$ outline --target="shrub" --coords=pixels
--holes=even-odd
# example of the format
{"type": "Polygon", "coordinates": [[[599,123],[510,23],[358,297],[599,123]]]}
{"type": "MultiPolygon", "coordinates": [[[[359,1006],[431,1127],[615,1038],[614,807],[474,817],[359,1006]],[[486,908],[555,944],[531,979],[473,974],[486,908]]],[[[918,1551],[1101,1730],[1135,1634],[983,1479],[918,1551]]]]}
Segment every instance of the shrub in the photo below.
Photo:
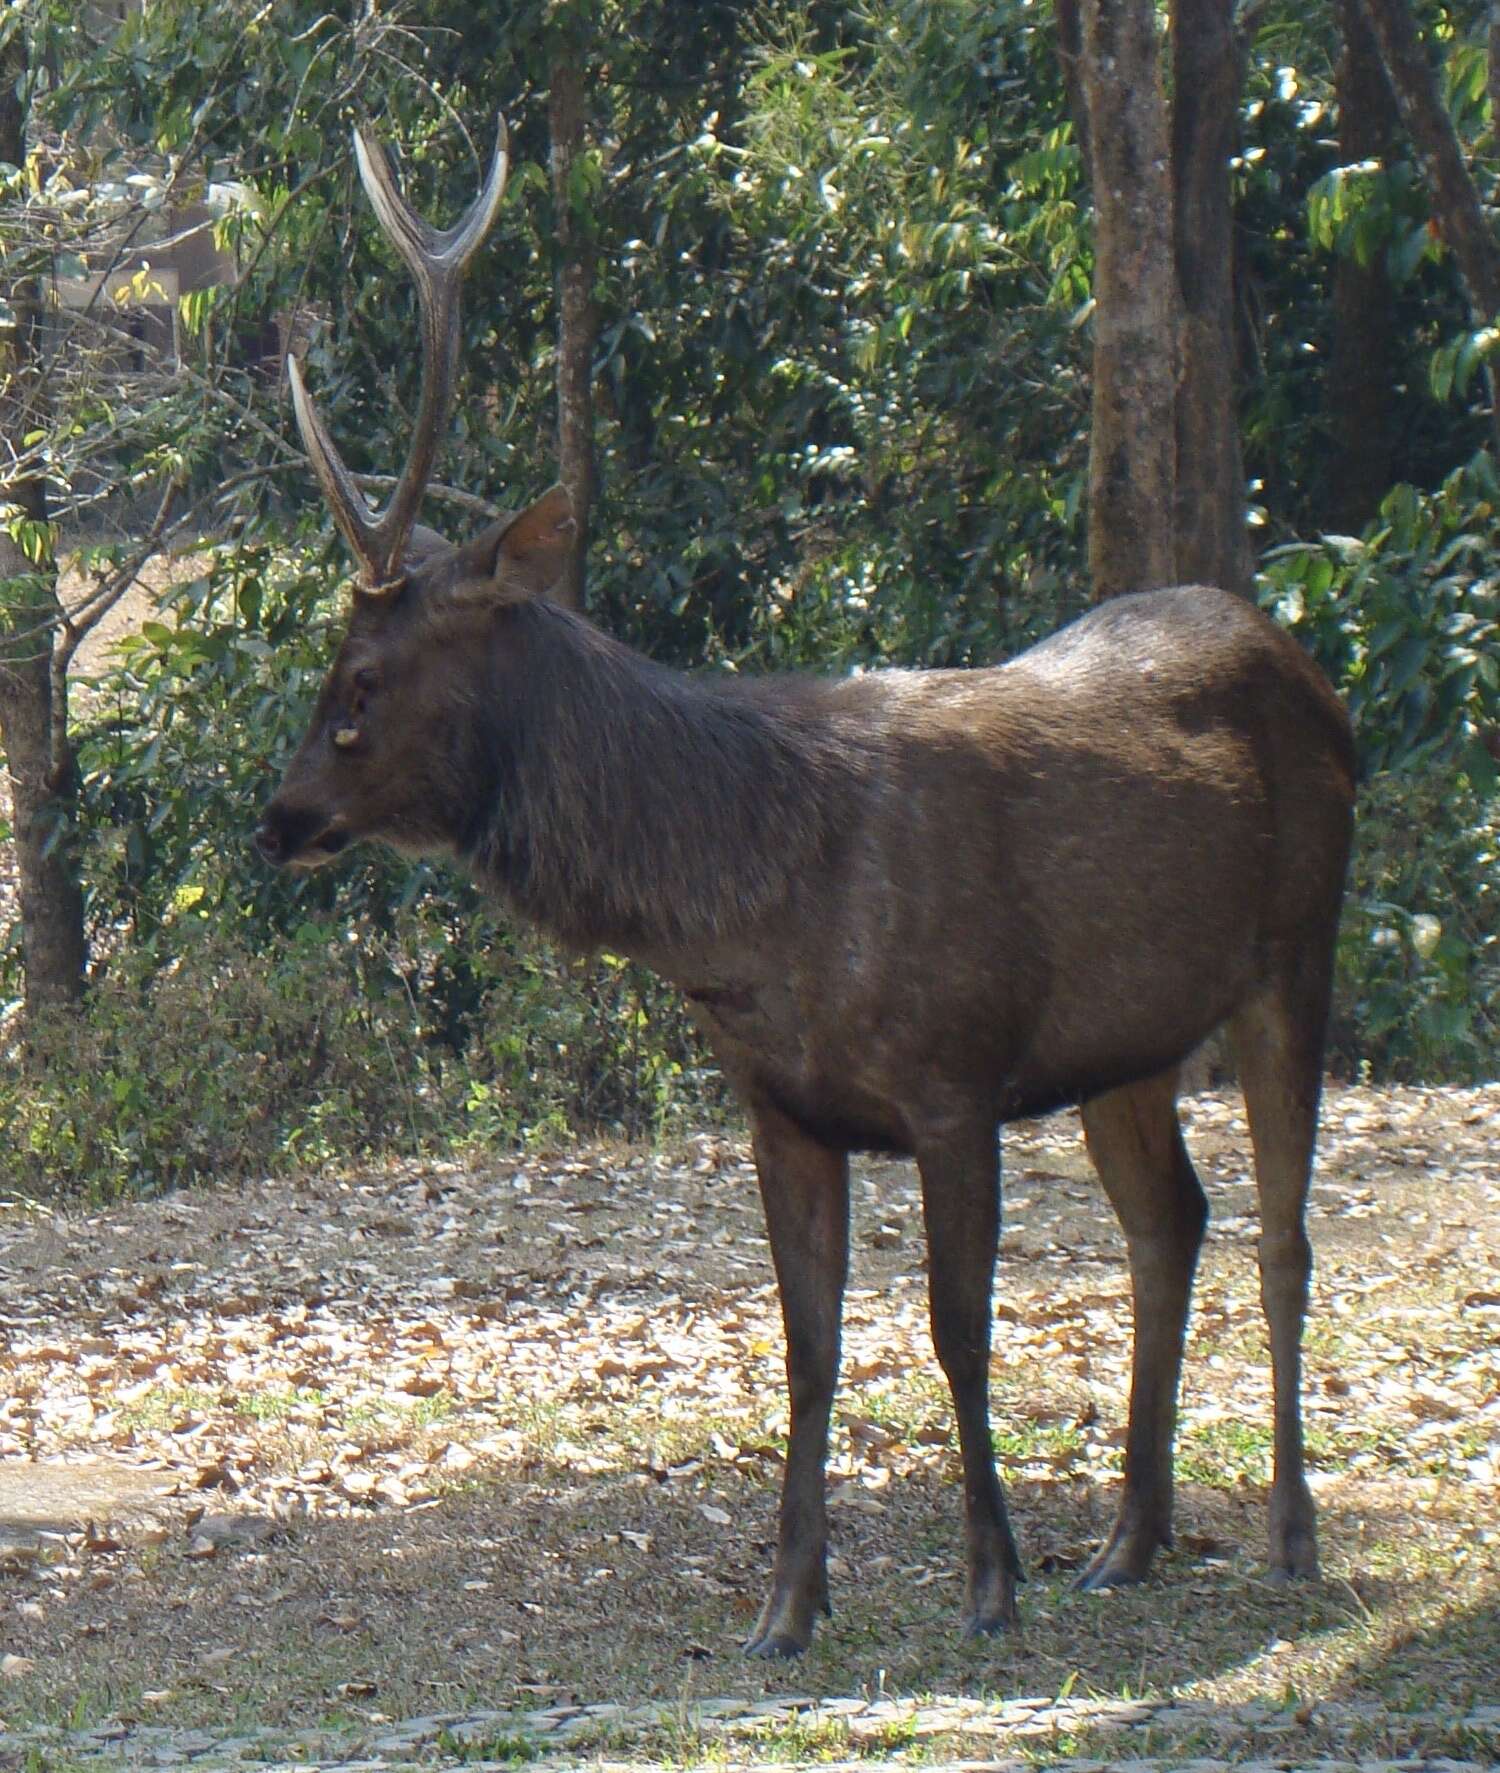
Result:
{"type": "Polygon", "coordinates": [[[1491,570],[1500,536],[1500,484],[1489,456],[1481,455],[1428,496],[1407,485],[1395,488],[1362,538],[1334,536],[1273,550],[1262,575],[1262,600],[1316,655],[1350,702],[1363,774],[1355,852],[1341,941],[1334,1051],[1379,1078],[1469,1079],[1494,1075],[1500,1050],[1500,844],[1500,585],[1491,570]]]}
{"type": "Polygon", "coordinates": [[[482,1032],[456,1048],[425,1010],[420,968],[432,966],[432,945],[411,914],[382,934],[369,923],[310,918],[276,943],[255,945],[190,910],[169,925],[171,940],[120,950],[80,1013],[38,1023],[21,1052],[0,1060],[0,1118],[10,1135],[0,1146],[0,1190],[29,1197],[81,1196],[98,1202],[208,1180],[226,1181],[378,1157],[471,1151],[552,1141],[584,1128],[654,1136],[681,1119],[703,1120],[719,1109],[722,1091],[681,1012],[655,981],[617,959],[567,964],[530,939],[500,938],[471,964],[484,981],[475,1015],[482,1032]]]}

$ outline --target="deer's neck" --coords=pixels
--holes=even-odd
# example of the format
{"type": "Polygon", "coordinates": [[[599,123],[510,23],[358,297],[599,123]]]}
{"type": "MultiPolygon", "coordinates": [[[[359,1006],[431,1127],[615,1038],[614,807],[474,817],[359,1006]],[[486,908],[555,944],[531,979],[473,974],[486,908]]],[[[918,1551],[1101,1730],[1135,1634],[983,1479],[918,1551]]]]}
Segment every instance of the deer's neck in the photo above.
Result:
{"type": "Polygon", "coordinates": [[[654,665],[575,617],[544,604],[514,610],[485,724],[492,790],[466,849],[475,872],[528,916],[574,947],[612,946],[626,952],[712,945],[747,928],[782,901],[794,876],[838,834],[862,760],[811,684],[786,694],[715,686],[654,665]]]}

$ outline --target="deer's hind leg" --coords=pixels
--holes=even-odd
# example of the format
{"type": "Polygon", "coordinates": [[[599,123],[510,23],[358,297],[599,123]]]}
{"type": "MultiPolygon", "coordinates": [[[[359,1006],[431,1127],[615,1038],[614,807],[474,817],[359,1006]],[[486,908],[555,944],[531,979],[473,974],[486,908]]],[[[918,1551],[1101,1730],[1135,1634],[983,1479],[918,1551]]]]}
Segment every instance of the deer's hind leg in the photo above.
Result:
{"type": "Polygon", "coordinates": [[[1172,1449],[1184,1338],[1195,1268],[1207,1218],[1207,1202],[1183,1143],[1176,1110],[1176,1069],[1092,1099],[1081,1109],[1088,1149],[1126,1237],[1132,1283],[1134,1328],[1132,1376],[1122,1498],[1112,1534],[1079,1580],[1082,1588],[1103,1588],[1145,1579],[1157,1546],[1170,1546],[1172,1523],[1172,1449]]]}
{"type": "Polygon", "coordinates": [[[1301,1344],[1311,1269],[1311,1251],[1304,1224],[1316,1136],[1331,968],[1331,942],[1287,962],[1229,1023],[1254,1150],[1261,1223],[1259,1250],[1262,1302],[1268,1326],[1274,1387],[1274,1470],[1269,1519],[1269,1562],[1273,1575],[1315,1577],[1318,1567],[1314,1504],[1305,1477],[1301,1406],[1301,1344]]]}

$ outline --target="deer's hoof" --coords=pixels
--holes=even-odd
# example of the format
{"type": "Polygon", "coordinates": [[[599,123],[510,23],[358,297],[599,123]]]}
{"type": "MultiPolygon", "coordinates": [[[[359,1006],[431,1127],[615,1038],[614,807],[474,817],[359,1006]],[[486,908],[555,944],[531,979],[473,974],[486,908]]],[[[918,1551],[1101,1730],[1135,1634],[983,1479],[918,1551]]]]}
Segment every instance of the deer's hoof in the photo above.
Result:
{"type": "Polygon", "coordinates": [[[1302,1496],[1283,1508],[1273,1503],[1269,1547],[1270,1574],[1273,1580],[1288,1581],[1294,1578],[1316,1579],[1319,1572],[1315,1518],[1310,1497],[1302,1496]]]}
{"type": "Polygon", "coordinates": [[[1092,1592],[1136,1585],[1146,1580],[1149,1575],[1157,1540],[1155,1536],[1115,1537],[1106,1544],[1080,1575],[1075,1585],[1078,1591],[1092,1592]]]}
{"type": "Polygon", "coordinates": [[[743,1653],[747,1658],[771,1661],[794,1659],[803,1654],[808,1647],[808,1643],[785,1631],[772,1631],[755,1637],[745,1644],[743,1653]]]}
{"type": "Polygon", "coordinates": [[[1273,1559],[1268,1570],[1268,1578],[1273,1583],[1286,1585],[1298,1580],[1316,1580],[1319,1575],[1319,1563],[1315,1542],[1286,1548],[1280,1556],[1273,1559]]]}
{"type": "Polygon", "coordinates": [[[966,1616],[962,1629],[964,1640],[993,1637],[1019,1630],[1019,1614],[1013,1597],[1006,1606],[976,1610],[966,1616]]]}

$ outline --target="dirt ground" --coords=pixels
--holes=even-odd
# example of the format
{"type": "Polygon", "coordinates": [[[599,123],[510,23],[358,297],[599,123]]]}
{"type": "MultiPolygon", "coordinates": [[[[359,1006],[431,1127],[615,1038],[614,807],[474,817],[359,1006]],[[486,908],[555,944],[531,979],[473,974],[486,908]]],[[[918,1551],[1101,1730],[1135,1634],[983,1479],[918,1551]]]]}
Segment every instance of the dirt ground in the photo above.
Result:
{"type": "MultiPolygon", "coordinates": [[[[74,676],[84,684],[108,665],[114,648],[125,635],[138,631],[142,623],[159,616],[162,598],[174,585],[189,579],[200,570],[200,556],[190,551],[180,551],[152,559],[124,595],[86,635],[74,660],[74,676]]],[[[91,581],[70,557],[65,556],[58,588],[65,609],[74,609],[90,592],[91,581]]]]}
{"type": "Polygon", "coordinates": [[[1107,1527],[1119,1464],[1130,1311],[1121,1241],[1089,1173],[1075,1116],[1011,1128],[992,1382],[996,1434],[1029,1573],[1019,1637],[970,1645],[957,1639],[960,1542],[952,1411],[928,1342],[918,1195],[909,1165],[876,1161],[858,1167],[841,1407],[830,1469],[835,1616],[793,1672],[739,1657],[767,1573],[786,1426],[781,1331],[748,1155],[735,1139],[708,1135],[670,1154],[602,1147],[469,1169],[433,1164],[179,1196],[79,1218],[13,1205],[0,1213],[0,1704],[10,1720],[135,1715],[179,1722],[401,1717],[458,1704],[535,1705],[716,1693],[1017,1692],[1167,1693],[1235,1703],[1269,1694],[1461,1707],[1500,1689],[1500,1086],[1474,1091],[1333,1089],[1310,1219],[1318,1263],[1308,1341],[1308,1439],[1323,1528],[1324,1579],[1277,1589],[1262,1574],[1270,1396],[1253,1261],[1256,1225],[1243,1118],[1233,1095],[1191,1098],[1185,1118],[1215,1212],[1196,1300],[1178,1442],[1178,1548],[1139,1591],[1079,1597],[1070,1577],[1107,1527]]]}

